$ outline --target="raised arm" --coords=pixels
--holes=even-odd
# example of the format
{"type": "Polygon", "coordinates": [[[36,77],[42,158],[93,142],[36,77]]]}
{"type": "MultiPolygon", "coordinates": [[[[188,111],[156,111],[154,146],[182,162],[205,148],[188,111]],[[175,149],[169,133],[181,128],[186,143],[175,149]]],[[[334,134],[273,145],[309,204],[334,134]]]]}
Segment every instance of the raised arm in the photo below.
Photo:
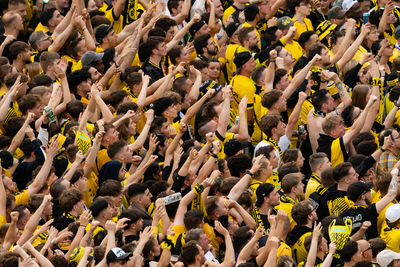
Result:
{"type": "Polygon", "coordinates": [[[292,137],[294,128],[299,118],[301,109],[303,103],[307,97],[307,94],[303,92],[300,92],[299,94],[298,101],[290,116],[288,120],[288,123],[285,130],[285,134],[289,140],[292,137]]]}
{"type": "Polygon", "coordinates": [[[169,51],[180,42],[185,35],[189,30],[191,26],[195,23],[200,21],[201,20],[201,16],[197,14],[195,14],[191,20],[180,30],[170,42],[166,45],[167,47],[167,52],[169,51]]]}
{"type": "Polygon", "coordinates": [[[346,24],[346,32],[343,40],[338,50],[335,54],[333,58],[331,60],[331,64],[333,64],[339,61],[339,60],[343,55],[349,47],[351,43],[354,29],[356,22],[354,19],[348,18],[346,24]]]}
{"type": "Polygon", "coordinates": [[[25,131],[26,129],[33,120],[34,116],[34,114],[33,113],[29,113],[27,117],[22,126],[12,140],[10,145],[8,149],[6,150],[9,152],[13,155],[15,151],[19,146],[22,142],[25,136],[25,131]]]}
{"type": "Polygon", "coordinates": [[[389,185],[388,193],[376,203],[376,207],[377,213],[380,213],[388,204],[394,200],[397,194],[398,190],[398,183],[397,179],[399,170],[397,169],[399,168],[393,168],[391,172],[392,177],[391,181],[389,185]]]}
{"type": "Polygon", "coordinates": [[[218,266],[223,267],[233,267],[235,264],[235,254],[234,249],[230,235],[227,229],[224,227],[222,225],[219,221],[215,221],[215,228],[218,232],[224,236],[224,242],[226,247],[224,261],[218,266]]]}
{"type": "Polygon", "coordinates": [[[237,260],[236,265],[241,265],[239,264],[244,263],[251,259],[251,255],[253,254],[254,248],[257,243],[262,236],[263,236],[265,231],[263,227],[261,227],[261,226],[257,228],[253,236],[249,242],[243,247],[238,256],[237,260]]]}
{"type": "Polygon", "coordinates": [[[222,92],[224,101],[223,102],[221,107],[221,111],[219,117],[217,129],[218,133],[223,137],[225,137],[225,136],[230,119],[230,100],[231,86],[227,86],[222,88],[222,92]]]}
{"type": "Polygon", "coordinates": [[[240,102],[239,105],[238,110],[239,108],[239,129],[238,134],[236,134],[235,133],[234,138],[242,142],[246,142],[251,140],[250,137],[248,129],[248,121],[246,120],[247,104],[248,101],[247,96],[244,96],[240,102]]]}
{"type": "Polygon", "coordinates": [[[183,2],[181,11],[177,16],[173,17],[173,18],[178,26],[180,24],[189,16],[191,5],[191,1],[189,0],[184,0],[183,2]]]}
{"type": "Polygon", "coordinates": [[[310,247],[307,258],[305,267],[313,267],[315,263],[317,255],[318,247],[318,241],[320,234],[321,236],[322,227],[320,222],[317,226],[316,221],[314,224],[314,227],[312,235],[312,239],[310,247]]]}

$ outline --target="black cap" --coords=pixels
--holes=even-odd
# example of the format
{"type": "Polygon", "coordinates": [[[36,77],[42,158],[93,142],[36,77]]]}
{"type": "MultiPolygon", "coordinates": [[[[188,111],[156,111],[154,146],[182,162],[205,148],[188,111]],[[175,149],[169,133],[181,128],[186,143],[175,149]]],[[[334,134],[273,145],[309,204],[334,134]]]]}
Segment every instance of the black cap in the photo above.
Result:
{"type": "Polygon", "coordinates": [[[212,80],[206,80],[200,87],[200,91],[202,95],[206,94],[209,89],[215,89],[215,92],[212,97],[214,97],[217,93],[221,91],[223,87],[222,85],[212,80]]]}
{"type": "Polygon", "coordinates": [[[255,205],[259,207],[260,206],[262,205],[264,201],[264,197],[267,197],[275,188],[275,186],[269,183],[262,183],[264,184],[260,184],[256,191],[256,195],[257,199],[255,203],[255,205]]]}
{"type": "Polygon", "coordinates": [[[200,21],[195,23],[190,27],[189,32],[192,37],[193,38],[196,33],[201,29],[201,27],[207,23],[204,21],[200,21]]]}
{"type": "Polygon", "coordinates": [[[108,208],[109,204],[107,200],[103,198],[97,198],[90,206],[90,211],[92,212],[92,216],[95,217],[96,217],[104,210],[108,208]]]}
{"type": "Polygon", "coordinates": [[[236,73],[239,73],[242,66],[248,62],[252,57],[252,55],[248,52],[240,52],[235,56],[234,61],[235,64],[237,69],[236,73]]]}
{"type": "Polygon", "coordinates": [[[230,139],[224,146],[224,153],[225,153],[227,157],[229,157],[233,156],[242,149],[244,148],[244,145],[242,143],[235,139],[230,139]]]}
{"type": "Polygon", "coordinates": [[[361,197],[364,194],[370,191],[373,186],[373,183],[371,182],[366,183],[361,181],[360,181],[350,184],[347,190],[347,195],[350,200],[354,202],[355,201],[361,197]]]}
{"type": "Polygon", "coordinates": [[[228,24],[225,30],[227,34],[227,35],[230,39],[239,27],[240,25],[240,23],[236,22],[230,22],[232,23],[228,24]]]}
{"type": "Polygon", "coordinates": [[[118,247],[114,247],[116,248],[112,248],[107,254],[106,259],[107,264],[120,260],[128,260],[132,255],[132,253],[127,253],[120,248],[118,247]]]}
{"type": "Polygon", "coordinates": [[[106,37],[109,32],[113,29],[113,24],[110,25],[104,24],[102,25],[101,25],[96,29],[95,36],[97,42],[101,44],[102,43],[102,39],[106,37]]]}

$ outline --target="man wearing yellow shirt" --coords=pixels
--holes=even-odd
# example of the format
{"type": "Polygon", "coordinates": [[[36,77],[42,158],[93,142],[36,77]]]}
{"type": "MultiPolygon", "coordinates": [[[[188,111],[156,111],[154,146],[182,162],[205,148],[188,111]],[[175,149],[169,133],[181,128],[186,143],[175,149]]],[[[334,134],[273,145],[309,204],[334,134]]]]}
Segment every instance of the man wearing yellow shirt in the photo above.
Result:
{"type": "Polygon", "coordinates": [[[97,43],[99,43],[98,47],[96,48],[96,52],[100,52],[103,51],[108,48],[117,46],[118,42],[117,37],[118,37],[115,33],[113,29],[113,24],[109,25],[103,24],[105,25],[101,25],[96,29],[95,36],[97,43]]]}
{"type": "Polygon", "coordinates": [[[289,1],[288,7],[292,10],[294,10],[295,14],[292,19],[297,30],[297,33],[294,39],[297,40],[303,32],[309,31],[313,31],[314,30],[313,26],[311,22],[312,21],[305,17],[309,16],[311,11],[311,5],[309,1],[307,0],[296,0],[292,1],[289,1]]]}
{"type": "Polygon", "coordinates": [[[244,10],[245,19],[245,23],[243,23],[243,27],[253,27],[254,29],[254,31],[257,35],[259,40],[258,43],[258,47],[257,51],[259,51],[261,48],[261,36],[259,32],[256,27],[257,27],[258,23],[260,20],[259,10],[257,6],[254,4],[249,4],[251,5],[246,6],[244,10]]]}
{"type": "Polygon", "coordinates": [[[387,246],[387,248],[391,250],[396,252],[400,252],[400,204],[392,204],[386,211],[386,215],[385,215],[388,226],[387,228],[382,230],[381,237],[386,242],[387,246]]]}
{"type": "Polygon", "coordinates": [[[322,152],[318,152],[320,153],[315,153],[310,156],[309,162],[312,173],[312,174],[307,184],[305,196],[307,200],[310,195],[310,194],[316,191],[317,187],[321,185],[321,179],[320,181],[321,174],[325,169],[331,166],[331,164],[326,154],[322,152]]]}
{"type": "Polygon", "coordinates": [[[235,114],[239,114],[239,104],[243,97],[246,96],[248,100],[247,107],[247,120],[249,125],[253,125],[254,120],[253,111],[253,106],[254,96],[256,88],[250,78],[252,71],[256,68],[256,63],[254,59],[249,52],[241,52],[236,55],[234,62],[237,68],[236,75],[232,78],[231,84],[233,88],[232,93],[234,100],[231,105],[231,109],[235,114]]]}
{"type": "MultiPolygon", "coordinates": [[[[303,55],[303,50],[299,43],[298,42],[291,39],[287,39],[287,41],[284,47],[288,52],[290,52],[294,59],[297,60],[303,55]]],[[[288,16],[284,16],[284,17],[279,18],[277,22],[277,28],[281,30],[283,35],[286,35],[289,30],[290,27],[293,26],[294,22],[288,16]]]]}

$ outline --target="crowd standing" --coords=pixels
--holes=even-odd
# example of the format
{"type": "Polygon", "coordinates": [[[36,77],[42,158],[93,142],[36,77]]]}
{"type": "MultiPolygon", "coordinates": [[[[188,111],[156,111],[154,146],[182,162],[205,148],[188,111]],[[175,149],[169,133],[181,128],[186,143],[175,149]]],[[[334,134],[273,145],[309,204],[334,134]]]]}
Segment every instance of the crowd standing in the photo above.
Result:
{"type": "Polygon", "coordinates": [[[316,266],[399,267],[400,262],[400,197],[398,176],[400,161],[400,1],[393,0],[1,0],[0,5],[0,224],[0,266],[68,266],[201,267],[316,266]]]}

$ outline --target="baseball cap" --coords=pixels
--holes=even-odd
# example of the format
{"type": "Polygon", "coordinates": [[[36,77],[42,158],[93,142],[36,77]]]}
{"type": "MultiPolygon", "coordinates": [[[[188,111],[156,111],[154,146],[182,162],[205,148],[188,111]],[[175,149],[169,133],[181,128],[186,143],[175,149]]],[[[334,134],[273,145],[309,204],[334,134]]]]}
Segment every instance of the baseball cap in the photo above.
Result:
{"type": "Polygon", "coordinates": [[[120,260],[128,260],[132,255],[132,253],[127,253],[120,248],[118,247],[114,247],[116,248],[112,248],[107,254],[106,259],[107,264],[120,260]]]}
{"type": "Polygon", "coordinates": [[[394,71],[388,75],[387,76],[386,78],[387,86],[391,87],[396,86],[399,81],[399,76],[397,71],[394,71]]]}
{"type": "Polygon", "coordinates": [[[373,183],[371,182],[366,183],[364,182],[359,181],[355,182],[348,186],[347,193],[348,198],[352,201],[356,201],[360,196],[370,191],[373,186],[373,183]]]}
{"type": "Polygon", "coordinates": [[[205,21],[200,21],[195,23],[190,27],[189,32],[192,37],[193,38],[196,33],[201,29],[202,26],[206,24],[205,21]]]}
{"type": "Polygon", "coordinates": [[[104,210],[108,208],[109,204],[107,200],[103,198],[97,198],[90,206],[90,211],[92,212],[92,216],[95,217],[96,217],[104,210]]]}
{"type": "Polygon", "coordinates": [[[342,3],[342,9],[346,12],[350,10],[357,2],[357,0],[344,0],[342,3]]]}
{"type": "Polygon", "coordinates": [[[380,267],[385,267],[389,266],[392,261],[395,260],[400,259],[400,253],[397,253],[392,251],[388,249],[386,249],[377,254],[377,263],[378,263],[380,267]]]}
{"type": "Polygon", "coordinates": [[[337,26],[336,24],[332,24],[330,21],[326,20],[325,20],[318,25],[316,29],[316,33],[318,36],[320,41],[324,39],[326,37],[331,33],[332,33],[337,26]]]}
{"type": "Polygon", "coordinates": [[[390,206],[389,206],[387,210],[386,211],[385,216],[386,220],[390,223],[394,223],[395,222],[399,219],[400,219],[400,204],[394,204],[390,206]]]}
{"type": "Polygon", "coordinates": [[[109,25],[105,24],[100,25],[96,30],[95,35],[96,40],[98,43],[102,43],[102,39],[106,37],[109,32],[113,29],[113,23],[109,25]]]}
{"type": "Polygon", "coordinates": [[[229,23],[225,30],[229,38],[231,38],[238,28],[239,28],[240,24],[240,23],[235,22],[231,22],[230,25],[229,23]]]}
{"type": "Polygon", "coordinates": [[[248,62],[252,57],[252,55],[248,52],[241,52],[237,54],[234,59],[234,62],[237,68],[236,73],[239,73],[242,66],[248,62]]]}
{"type": "Polygon", "coordinates": [[[274,185],[273,185],[269,183],[262,183],[264,184],[260,184],[258,188],[256,190],[256,195],[257,199],[255,203],[256,206],[261,206],[264,200],[264,197],[269,196],[270,193],[275,189],[274,185]]]}
{"type": "Polygon", "coordinates": [[[93,51],[88,51],[82,56],[81,60],[82,66],[86,66],[90,65],[95,62],[99,61],[103,59],[104,54],[103,52],[99,53],[97,53],[93,51]]]}
{"type": "Polygon", "coordinates": [[[224,152],[228,158],[229,157],[234,156],[237,152],[244,148],[244,146],[242,143],[235,139],[230,139],[224,146],[224,152]]]}
{"type": "Polygon", "coordinates": [[[215,89],[215,92],[212,97],[214,97],[217,93],[221,91],[223,87],[222,85],[212,80],[206,80],[200,87],[200,91],[202,95],[206,94],[209,89],[215,89]]]}
{"type": "Polygon", "coordinates": [[[330,9],[329,10],[327,14],[327,19],[340,19],[344,18],[345,14],[345,12],[342,8],[338,6],[335,6],[330,9]]]}
{"type": "Polygon", "coordinates": [[[277,28],[281,30],[283,29],[287,29],[291,27],[294,23],[294,22],[291,18],[287,16],[284,16],[280,18],[277,21],[277,28]]]}

